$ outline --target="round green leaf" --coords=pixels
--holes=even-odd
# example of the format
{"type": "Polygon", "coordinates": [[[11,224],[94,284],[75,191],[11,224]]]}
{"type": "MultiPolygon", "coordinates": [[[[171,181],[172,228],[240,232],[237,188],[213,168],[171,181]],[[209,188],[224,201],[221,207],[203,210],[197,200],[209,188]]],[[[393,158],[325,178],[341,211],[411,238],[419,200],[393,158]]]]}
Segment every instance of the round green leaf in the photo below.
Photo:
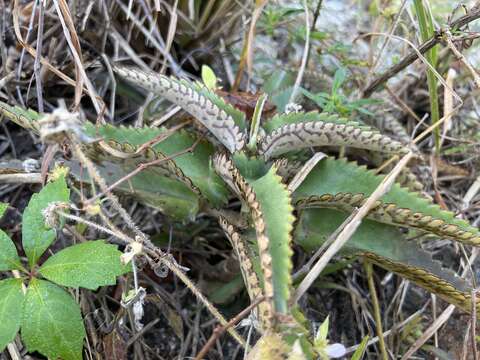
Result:
{"type": "Polygon", "coordinates": [[[7,344],[11,342],[14,338],[19,329],[23,306],[24,295],[22,291],[22,283],[21,279],[8,279],[0,281],[0,353],[3,351],[7,344]]]}
{"type": "Polygon", "coordinates": [[[39,271],[44,277],[60,285],[72,287],[82,287],[94,290],[101,286],[108,285],[112,285],[116,283],[116,277],[124,273],[126,269],[119,260],[122,254],[115,245],[107,244],[101,240],[96,241],[91,241],[69,247],[50,257],[42,266],[39,271]]]}
{"type": "Polygon", "coordinates": [[[38,351],[44,355],[52,359],[60,358],[64,360],[82,360],[82,355],[83,341],[86,335],[79,307],[72,297],[64,290],[56,285],[44,280],[34,279],[30,282],[24,303],[22,320],[21,325],[21,333],[22,339],[29,351],[38,351]]]}
{"type": "Polygon", "coordinates": [[[46,185],[39,193],[33,195],[28,205],[23,214],[22,227],[22,244],[29,261],[30,266],[33,266],[43,253],[51,244],[55,238],[55,230],[46,225],[42,211],[49,205],[54,202],[68,202],[69,198],[69,191],[64,177],[60,177],[59,179],[46,185]]]}

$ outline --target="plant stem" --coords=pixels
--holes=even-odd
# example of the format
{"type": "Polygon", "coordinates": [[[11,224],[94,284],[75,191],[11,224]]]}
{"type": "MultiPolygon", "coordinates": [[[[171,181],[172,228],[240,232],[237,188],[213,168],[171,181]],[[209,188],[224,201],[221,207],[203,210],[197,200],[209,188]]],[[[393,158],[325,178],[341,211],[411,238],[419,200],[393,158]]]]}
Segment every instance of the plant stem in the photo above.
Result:
{"type": "MultiPolygon", "coordinates": [[[[421,37],[422,41],[426,41],[434,35],[434,31],[432,14],[422,0],[414,0],[414,4],[419,23],[421,37]]],[[[430,108],[432,124],[435,124],[439,119],[439,106],[438,101],[437,80],[432,70],[427,69],[427,79],[430,101],[430,108]]],[[[426,52],[426,58],[431,65],[435,68],[437,64],[438,56],[438,46],[435,46],[426,52]]],[[[435,153],[438,155],[440,151],[440,130],[437,126],[434,130],[435,153]]]]}
{"type": "Polygon", "coordinates": [[[373,269],[372,264],[369,260],[365,260],[364,265],[367,277],[368,284],[370,293],[372,300],[373,309],[374,313],[374,318],[376,325],[376,331],[379,341],[379,346],[381,355],[383,360],[388,360],[388,355],[386,350],[384,338],[383,333],[382,321],[380,312],[380,308],[376,291],[373,276],[373,269]]]}

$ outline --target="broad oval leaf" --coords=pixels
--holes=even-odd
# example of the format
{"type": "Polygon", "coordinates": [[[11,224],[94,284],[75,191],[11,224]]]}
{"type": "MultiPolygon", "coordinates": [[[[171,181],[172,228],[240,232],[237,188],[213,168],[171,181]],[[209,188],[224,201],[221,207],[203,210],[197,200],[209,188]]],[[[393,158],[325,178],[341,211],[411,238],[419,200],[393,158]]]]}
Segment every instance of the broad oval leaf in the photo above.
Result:
{"type": "Polygon", "coordinates": [[[22,289],[22,279],[8,279],[0,281],[0,353],[3,351],[7,344],[13,340],[19,329],[22,316],[24,295],[22,289]]]}
{"type": "Polygon", "coordinates": [[[217,87],[217,78],[214,72],[209,66],[204,64],[201,68],[201,74],[202,80],[204,84],[208,89],[213,90],[217,87]]]}
{"type": "Polygon", "coordinates": [[[124,273],[126,269],[120,262],[120,257],[123,253],[118,250],[116,245],[108,244],[101,240],[97,241],[91,241],[71,246],[62,250],[49,258],[39,269],[40,274],[49,280],[63,286],[74,287],[81,287],[94,290],[101,286],[116,284],[116,278],[124,273]]]}
{"type": "Polygon", "coordinates": [[[0,271],[4,271],[13,269],[17,269],[21,268],[21,263],[17,253],[16,247],[8,235],[4,231],[0,230],[0,271]]]}
{"type": "Polygon", "coordinates": [[[21,325],[21,337],[27,348],[30,352],[37,351],[50,358],[54,359],[61,358],[64,360],[82,360],[82,355],[83,341],[86,334],[79,306],[67,292],[58,286],[50,282],[33,278],[29,284],[23,307],[23,315],[21,325]]]}
{"type": "Polygon", "coordinates": [[[22,243],[30,265],[33,266],[43,253],[51,244],[54,241],[56,234],[55,230],[46,225],[43,213],[43,210],[48,207],[51,203],[58,202],[69,202],[69,191],[64,177],[61,177],[56,180],[46,185],[40,192],[33,195],[30,200],[28,205],[23,214],[22,227],[22,243]]]}

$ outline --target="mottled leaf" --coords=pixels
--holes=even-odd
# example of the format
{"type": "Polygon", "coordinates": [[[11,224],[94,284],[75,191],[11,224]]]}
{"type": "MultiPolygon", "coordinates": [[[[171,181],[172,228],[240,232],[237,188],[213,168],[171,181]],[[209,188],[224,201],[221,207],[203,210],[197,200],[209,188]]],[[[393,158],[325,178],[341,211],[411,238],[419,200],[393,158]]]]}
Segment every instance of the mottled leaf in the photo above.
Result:
{"type": "MultiPolygon", "coordinates": [[[[363,222],[342,249],[342,253],[348,255],[356,254],[365,256],[380,266],[410,280],[414,283],[438,295],[445,300],[469,311],[470,301],[470,286],[452,271],[442,267],[441,263],[432,259],[432,255],[422,249],[418,243],[407,240],[405,235],[397,227],[370,220],[363,220],[363,222]]],[[[308,251],[314,251],[320,247],[337,228],[341,225],[348,215],[332,209],[309,209],[302,212],[295,233],[295,241],[308,251]]]]}
{"type": "Polygon", "coordinates": [[[290,233],[293,227],[294,218],[293,214],[293,208],[290,202],[290,194],[283,183],[281,183],[281,179],[276,173],[275,167],[272,167],[270,171],[264,176],[257,180],[250,182],[255,194],[256,198],[260,205],[260,209],[265,223],[266,234],[269,238],[268,251],[271,257],[272,278],[274,290],[274,294],[275,310],[280,313],[288,314],[288,303],[290,292],[291,279],[290,274],[292,267],[291,258],[292,254],[290,233]]]}
{"type": "Polygon", "coordinates": [[[180,106],[201,122],[212,134],[216,136],[221,143],[232,153],[242,148],[245,144],[245,134],[242,130],[246,129],[244,115],[240,112],[227,104],[215,94],[205,87],[203,88],[197,84],[193,84],[187,81],[181,81],[152,72],[148,72],[138,69],[120,66],[114,66],[114,70],[119,76],[132,83],[164,97],[168,100],[180,106]]]}
{"type": "MultiPolygon", "coordinates": [[[[368,196],[377,188],[385,176],[378,176],[364,167],[342,160],[336,160],[329,157],[320,161],[294,193],[295,205],[302,207],[329,207],[349,212],[363,204],[368,196]]],[[[463,220],[455,218],[453,213],[441,209],[430,201],[395,184],[381,198],[370,212],[368,217],[377,221],[395,225],[411,227],[468,244],[480,244],[480,231],[463,220]]]]}
{"type": "Polygon", "coordinates": [[[18,125],[26,129],[33,130],[34,132],[38,132],[36,123],[42,116],[33,110],[29,109],[23,109],[17,106],[11,106],[1,101],[0,102],[0,113],[10,120],[14,122],[18,125]]]}
{"type": "Polygon", "coordinates": [[[409,151],[404,145],[373,129],[365,130],[364,126],[360,126],[352,123],[341,124],[319,121],[314,121],[310,122],[303,122],[288,124],[273,131],[262,139],[259,145],[259,152],[268,159],[292,151],[296,151],[305,148],[315,146],[348,146],[354,148],[367,149],[386,153],[403,154],[409,151]]]}
{"type": "MultiPolygon", "coordinates": [[[[168,170],[175,175],[174,177],[187,184],[192,188],[197,188],[210,202],[216,206],[226,203],[228,193],[226,188],[221,180],[210,165],[210,157],[214,151],[214,147],[206,141],[201,141],[196,144],[197,139],[193,135],[183,131],[176,131],[151,146],[149,149],[154,154],[144,154],[154,156],[160,154],[164,157],[172,157],[170,161],[174,165],[168,170]],[[192,151],[187,152],[194,144],[195,146],[192,151]]],[[[109,125],[94,127],[88,124],[87,131],[90,136],[102,136],[105,141],[113,141],[126,146],[130,146],[130,152],[133,153],[142,145],[151,140],[166,134],[166,130],[161,128],[134,128],[119,126],[117,127],[109,125]]],[[[154,159],[147,159],[139,154],[137,161],[131,165],[131,161],[124,161],[124,166],[132,166],[132,165],[153,160],[154,159]]],[[[155,167],[162,166],[168,162],[164,162],[155,167]]],[[[116,161],[111,156],[111,161],[116,161]]]]}

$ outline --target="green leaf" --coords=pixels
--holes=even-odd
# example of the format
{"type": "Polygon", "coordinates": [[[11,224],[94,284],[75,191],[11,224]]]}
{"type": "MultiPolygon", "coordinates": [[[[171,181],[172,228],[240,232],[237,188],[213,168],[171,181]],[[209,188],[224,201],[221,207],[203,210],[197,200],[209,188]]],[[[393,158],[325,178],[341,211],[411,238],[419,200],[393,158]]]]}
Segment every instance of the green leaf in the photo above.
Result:
{"type": "Polygon", "coordinates": [[[149,71],[148,72],[137,69],[119,66],[113,66],[114,72],[128,81],[145,89],[153,92],[182,107],[184,111],[188,112],[209,129],[212,134],[232,153],[241,149],[245,146],[246,135],[244,131],[246,127],[245,114],[227,103],[215,93],[201,84],[191,82],[168,77],[149,71]]]}
{"type": "Polygon", "coordinates": [[[346,69],[342,67],[338,68],[340,69],[337,69],[334,75],[333,83],[332,88],[332,94],[336,94],[344,82],[346,78],[346,69]]]}
{"type": "MultiPolygon", "coordinates": [[[[291,276],[292,263],[291,262],[292,251],[290,247],[291,243],[291,237],[290,233],[293,227],[294,218],[293,213],[293,208],[290,201],[290,194],[282,182],[280,177],[276,174],[276,170],[273,165],[269,172],[261,178],[250,183],[255,193],[257,201],[259,202],[261,210],[265,223],[266,234],[269,240],[268,249],[271,259],[271,267],[274,295],[275,311],[285,314],[288,313],[288,302],[290,294],[291,276]]],[[[264,278],[266,282],[265,272],[264,272],[264,278]]]]}
{"type": "Polygon", "coordinates": [[[329,316],[327,316],[320,326],[316,335],[315,341],[323,341],[327,339],[329,328],[329,316]]]}
{"type": "Polygon", "coordinates": [[[209,66],[204,64],[201,69],[201,74],[202,80],[206,87],[209,89],[213,90],[217,88],[217,78],[214,72],[209,66]]]}
{"type": "Polygon", "coordinates": [[[34,278],[30,282],[24,303],[21,327],[21,335],[23,341],[30,352],[37,351],[50,358],[54,359],[61,358],[64,360],[82,360],[82,355],[83,341],[86,335],[79,307],[72,297],[64,290],[56,285],[44,280],[39,280],[34,278]]]}
{"type": "MultiPolygon", "coordinates": [[[[171,156],[175,155],[172,160],[185,177],[187,177],[200,191],[206,198],[216,206],[223,204],[227,202],[228,192],[220,178],[210,167],[210,156],[214,153],[214,148],[210,143],[203,141],[198,142],[193,151],[179,155],[177,154],[188,149],[194,145],[197,139],[190,133],[183,131],[178,131],[154,145],[152,149],[166,156],[171,156]]],[[[87,131],[90,136],[103,136],[106,141],[112,140],[122,144],[128,144],[135,149],[148,141],[160,136],[166,130],[161,128],[130,128],[121,126],[117,127],[109,125],[97,127],[87,125],[87,131]]],[[[152,189],[152,192],[168,192],[170,188],[157,186],[152,189]]],[[[124,166],[128,166],[128,162],[124,162],[124,166]]],[[[146,170],[154,171],[151,168],[146,170]]]]}
{"type": "Polygon", "coordinates": [[[38,134],[37,123],[42,116],[35,111],[30,109],[23,109],[17,106],[11,106],[5,103],[0,101],[0,113],[4,115],[7,118],[14,122],[18,125],[26,129],[31,130],[38,134]]]}
{"type": "MultiPolygon", "coordinates": [[[[345,255],[363,255],[373,262],[390,271],[394,272],[444,299],[449,302],[466,310],[470,308],[470,287],[465,280],[456,275],[453,271],[443,268],[441,263],[432,259],[432,255],[421,248],[419,244],[413,241],[407,241],[406,237],[397,227],[370,220],[364,219],[359,227],[342,249],[341,253],[345,255]]],[[[309,209],[302,211],[295,232],[295,241],[307,251],[314,251],[319,248],[342,223],[349,216],[333,209],[309,209]]]]}
{"type": "MultiPolygon", "coordinates": [[[[198,200],[198,195],[194,193],[184,184],[178,181],[165,177],[157,168],[148,168],[116,187],[115,191],[121,194],[133,197],[139,201],[154,208],[159,210],[173,219],[178,220],[192,220],[197,212],[199,207],[198,200]]],[[[106,182],[110,184],[125,176],[138,167],[134,163],[122,163],[118,164],[107,160],[97,163],[97,169],[106,182]]],[[[79,181],[85,182],[91,184],[92,181],[88,174],[81,166],[78,162],[70,161],[66,163],[71,170],[71,174],[75,176],[79,181]]]]}
{"type": "Polygon", "coordinates": [[[22,227],[22,243],[31,267],[34,265],[43,253],[51,244],[54,240],[56,235],[56,231],[45,224],[44,214],[41,212],[51,204],[55,202],[68,202],[70,193],[64,177],[60,178],[48,184],[38,193],[33,195],[30,200],[28,205],[23,214],[22,227]]]}
{"type": "Polygon", "coordinates": [[[14,269],[21,269],[21,263],[19,258],[17,252],[16,248],[13,242],[6,233],[0,230],[0,271],[4,271],[14,269]]]}
{"type": "MultiPolygon", "coordinates": [[[[347,211],[360,205],[378,186],[385,176],[377,176],[374,172],[349,161],[327,158],[320,161],[309,174],[293,195],[294,200],[305,199],[305,207],[312,207],[307,203],[311,203],[315,207],[329,207],[347,211]],[[316,206],[315,200],[320,201],[316,206]]],[[[394,184],[388,193],[381,197],[381,201],[373,208],[368,217],[376,221],[399,226],[405,226],[422,230],[469,244],[480,244],[480,231],[463,220],[455,218],[453,213],[444,210],[418,194],[394,184]]],[[[301,206],[300,201],[294,201],[297,205],[301,206]]]]}
{"type": "Polygon", "coordinates": [[[22,289],[22,279],[8,279],[0,281],[0,353],[3,351],[7,344],[13,340],[19,329],[22,315],[24,295],[22,289]]]}
{"type": "Polygon", "coordinates": [[[2,217],[5,212],[6,211],[8,207],[8,203],[6,203],[0,202],[0,217],[2,217]]]}
{"type": "MultiPolygon", "coordinates": [[[[0,229],[0,271],[4,271],[14,269],[21,269],[21,263],[17,253],[16,247],[12,241],[6,233],[0,229]]],[[[0,202],[0,219],[8,207],[8,203],[4,203],[0,202]]]]}
{"type": "Polygon", "coordinates": [[[95,290],[101,286],[116,284],[116,278],[124,273],[126,269],[120,261],[120,257],[123,253],[118,250],[116,245],[107,244],[102,240],[91,241],[71,246],[62,250],[49,258],[38,271],[47,279],[60,285],[71,287],[83,287],[88,289],[95,290]]]}
{"type": "Polygon", "coordinates": [[[362,340],[357,349],[352,356],[351,360],[360,360],[362,359],[365,352],[366,348],[368,344],[369,337],[367,334],[362,340]]]}

